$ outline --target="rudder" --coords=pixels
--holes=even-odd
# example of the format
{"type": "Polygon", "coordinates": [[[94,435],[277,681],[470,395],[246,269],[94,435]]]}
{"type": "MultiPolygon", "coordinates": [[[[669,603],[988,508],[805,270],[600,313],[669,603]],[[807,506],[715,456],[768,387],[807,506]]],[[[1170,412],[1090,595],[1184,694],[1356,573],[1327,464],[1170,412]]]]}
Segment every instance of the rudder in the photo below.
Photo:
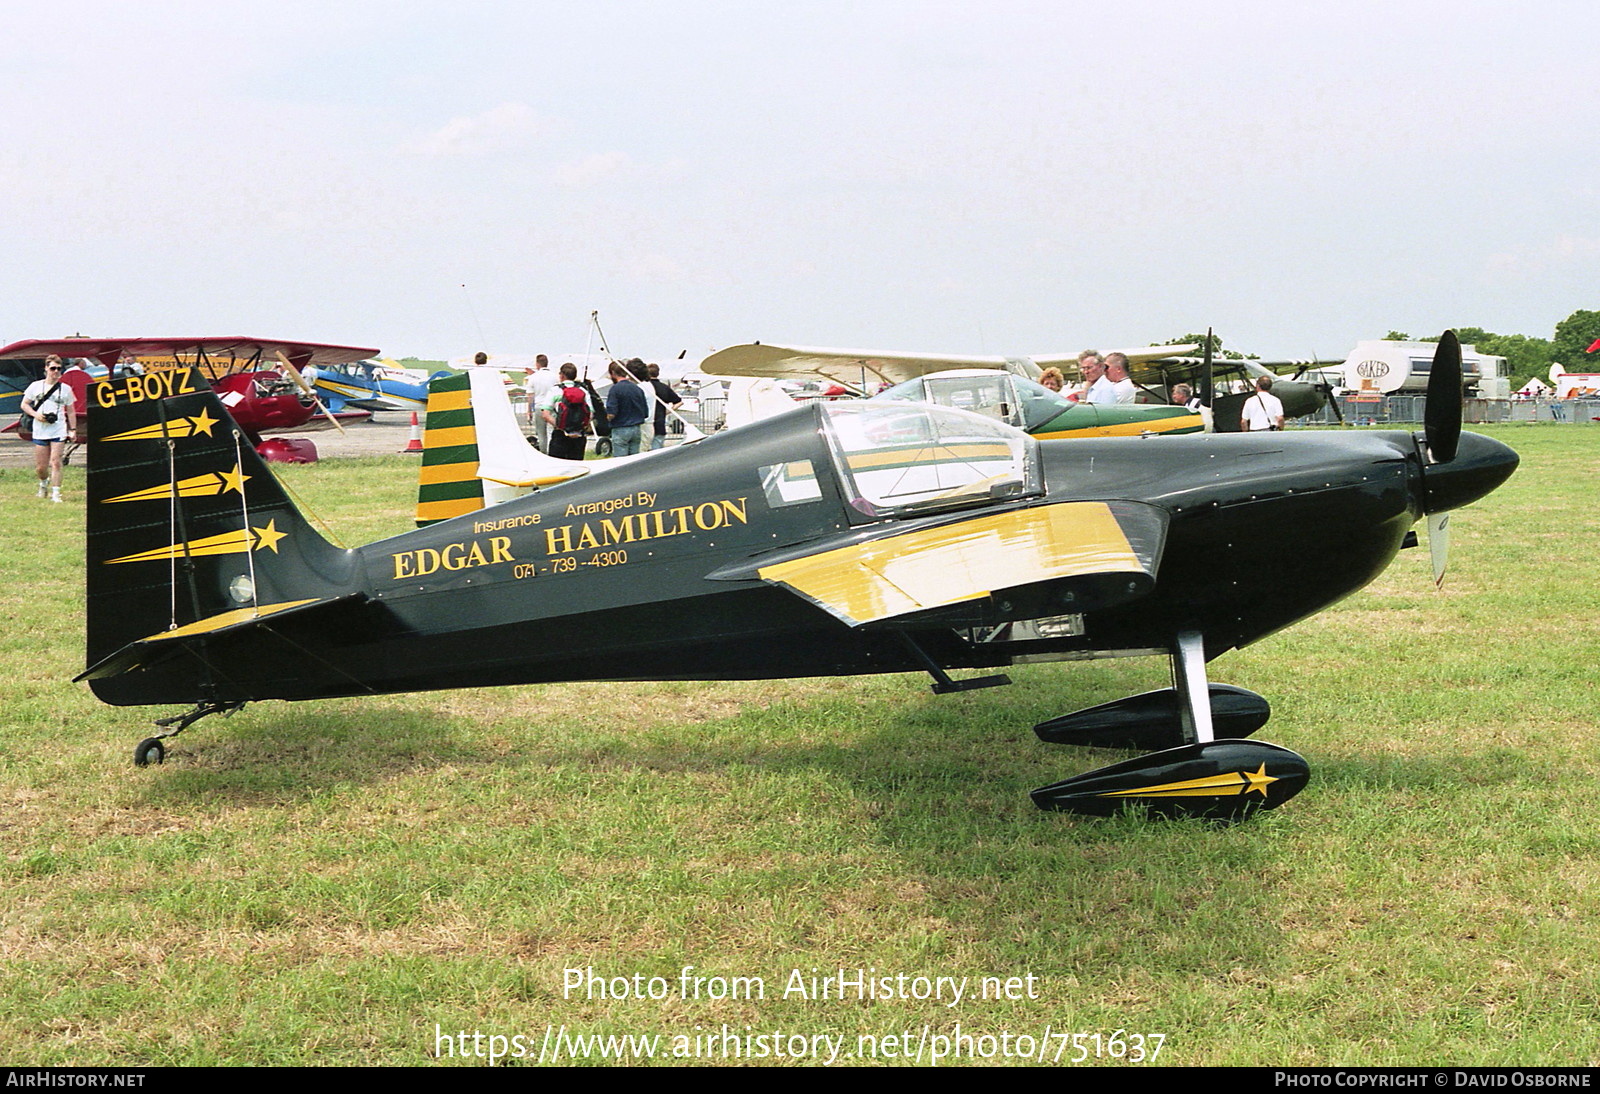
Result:
{"type": "MultiPolygon", "coordinates": [[[[304,518],[196,368],[180,368],[98,382],[90,387],[87,535],[87,666],[91,669],[133,643],[236,615],[251,618],[343,595],[359,586],[357,553],[329,544],[304,518]]],[[[96,693],[108,701],[141,702],[141,683],[130,675],[92,680],[96,693]]]]}

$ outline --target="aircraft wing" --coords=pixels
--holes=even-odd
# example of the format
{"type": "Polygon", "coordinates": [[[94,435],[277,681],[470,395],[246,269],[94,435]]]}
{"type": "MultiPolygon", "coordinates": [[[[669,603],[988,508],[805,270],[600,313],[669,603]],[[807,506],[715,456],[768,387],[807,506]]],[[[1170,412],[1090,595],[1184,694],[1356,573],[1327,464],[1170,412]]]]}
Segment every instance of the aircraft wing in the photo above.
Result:
{"type": "Polygon", "coordinates": [[[301,370],[310,365],[321,367],[352,363],[378,356],[378,349],[245,337],[132,337],[128,338],[71,338],[51,340],[25,340],[0,348],[0,359],[41,357],[54,354],[64,357],[92,357],[108,367],[114,367],[124,352],[139,357],[164,357],[201,352],[212,360],[239,359],[275,362],[280,353],[301,370]]]}
{"type": "MultiPolygon", "coordinates": [[[[1252,379],[1264,375],[1292,375],[1339,367],[1339,361],[1332,359],[1292,359],[1276,360],[1224,358],[1213,359],[1213,374],[1218,379],[1252,379]]],[[[1137,361],[1130,356],[1130,374],[1138,385],[1152,387],[1180,382],[1196,383],[1203,371],[1204,359],[1196,356],[1168,354],[1164,356],[1143,358],[1137,361]]],[[[1187,349],[1191,347],[1165,347],[1169,349],[1187,349]]]]}
{"type": "Polygon", "coordinates": [[[780,346],[754,343],[729,347],[712,354],[701,362],[699,370],[707,375],[797,380],[802,379],[825,379],[852,386],[859,386],[864,379],[896,384],[928,373],[961,368],[1006,369],[1009,361],[1004,357],[925,354],[863,350],[780,346]]]}
{"type": "Polygon", "coordinates": [[[887,620],[910,621],[910,617],[1006,590],[1049,584],[1055,602],[1072,611],[1093,610],[1140,597],[1153,588],[1169,519],[1165,510],[1140,502],[1079,501],[1026,507],[943,522],[755,566],[754,576],[805,598],[854,628],[887,620]]]}
{"type": "MultiPolygon", "coordinates": [[[[1029,379],[1036,379],[1043,368],[1053,367],[1076,370],[1077,353],[1067,353],[1021,356],[980,356],[781,346],[756,343],[729,347],[703,359],[698,369],[708,375],[786,379],[826,379],[853,386],[862,384],[863,378],[896,384],[930,373],[960,369],[990,369],[1010,371],[1029,379]]],[[[1195,345],[1134,347],[1122,351],[1132,362],[1192,351],[1195,345]]]]}

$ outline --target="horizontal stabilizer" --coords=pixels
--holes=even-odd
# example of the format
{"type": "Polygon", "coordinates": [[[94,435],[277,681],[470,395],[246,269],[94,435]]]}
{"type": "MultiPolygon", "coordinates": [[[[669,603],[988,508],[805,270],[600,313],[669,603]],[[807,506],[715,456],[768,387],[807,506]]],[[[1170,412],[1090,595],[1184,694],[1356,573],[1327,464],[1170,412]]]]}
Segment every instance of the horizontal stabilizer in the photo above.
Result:
{"type": "Polygon", "coordinates": [[[370,599],[366,593],[352,593],[340,597],[325,599],[312,599],[242,608],[222,613],[140,639],[129,643],[99,661],[74,678],[74,682],[107,678],[150,666],[184,649],[195,639],[211,640],[295,618],[297,622],[314,615],[320,627],[350,608],[364,604],[370,599]]]}

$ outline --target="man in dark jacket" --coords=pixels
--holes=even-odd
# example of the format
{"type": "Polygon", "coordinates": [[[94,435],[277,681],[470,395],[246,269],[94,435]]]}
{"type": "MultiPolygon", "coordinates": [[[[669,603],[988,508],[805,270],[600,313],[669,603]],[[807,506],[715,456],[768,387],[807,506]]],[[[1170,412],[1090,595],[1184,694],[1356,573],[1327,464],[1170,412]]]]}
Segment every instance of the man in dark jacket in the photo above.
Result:
{"type": "Polygon", "coordinates": [[[613,362],[607,371],[612,383],[607,395],[606,412],[611,424],[612,456],[636,455],[640,450],[641,428],[648,414],[647,402],[643,392],[621,363],[613,362]]]}
{"type": "Polygon", "coordinates": [[[647,366],[649,381],[653,387],[656,396],[654,426],[654,434],[651,447],[656,450],[664,447],[667,430],[667,405],[681,403],[681,397],[667,384],[659,379],[659,365],[652,363],[647,366]]]}

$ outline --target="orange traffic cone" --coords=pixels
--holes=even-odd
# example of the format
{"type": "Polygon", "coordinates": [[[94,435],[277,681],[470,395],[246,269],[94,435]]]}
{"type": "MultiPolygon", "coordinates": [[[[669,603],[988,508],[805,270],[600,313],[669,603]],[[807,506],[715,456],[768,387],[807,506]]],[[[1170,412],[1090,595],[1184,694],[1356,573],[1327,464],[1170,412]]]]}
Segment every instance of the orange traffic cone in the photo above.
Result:
{"type": "Polygon", "coordinates": [[[402,450],[400,454],[415,453],[423,452],[423,446],[417,412],[412,412],[410,438],[406,447],[402,450]]]}

